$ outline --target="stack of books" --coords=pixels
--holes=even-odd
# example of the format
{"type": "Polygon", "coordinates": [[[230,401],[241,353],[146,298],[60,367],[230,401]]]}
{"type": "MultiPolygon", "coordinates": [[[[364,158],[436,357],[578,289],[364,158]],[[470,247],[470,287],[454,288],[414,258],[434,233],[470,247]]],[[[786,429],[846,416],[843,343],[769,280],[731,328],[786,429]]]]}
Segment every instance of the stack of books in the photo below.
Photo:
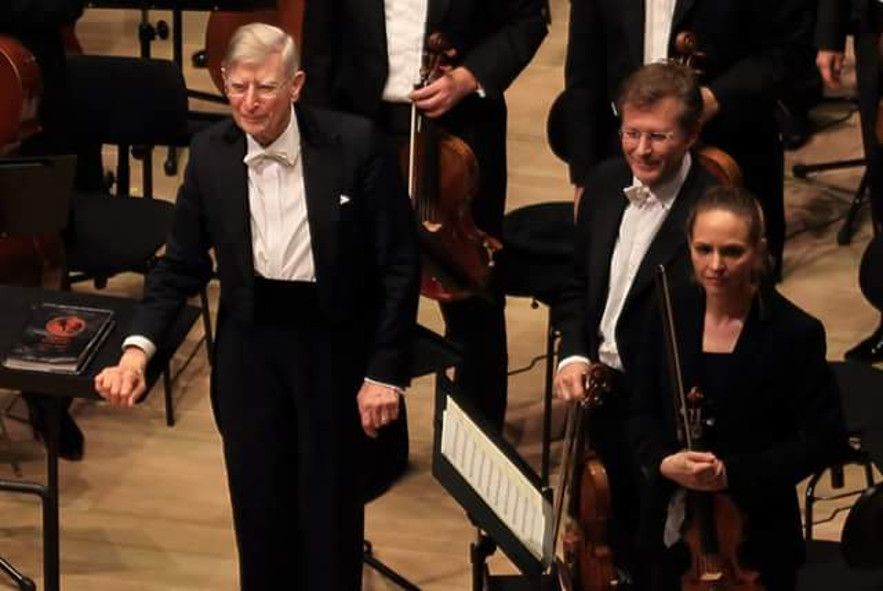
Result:
{"type": "Polygon", "coordinates": [[[32,306],[30,314],[20,336],[3,360],[3,366],[12,369],[71,374],[82,373],[110,332],[114,324],[113,311],[106,309],[39,303],[32,306]]]}

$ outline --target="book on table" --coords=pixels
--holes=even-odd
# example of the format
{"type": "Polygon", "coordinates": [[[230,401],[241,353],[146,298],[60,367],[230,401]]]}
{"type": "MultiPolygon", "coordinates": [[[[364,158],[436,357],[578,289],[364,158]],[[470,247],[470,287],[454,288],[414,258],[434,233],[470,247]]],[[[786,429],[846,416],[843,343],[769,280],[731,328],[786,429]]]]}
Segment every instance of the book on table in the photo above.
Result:
{"type": "Polygon", "coordinates": [[[6,368],[69,374],[77,374],[83,371],[106,338],[114,324],[113,311],[106,309],[46,303],[33,304],[22,332],[6,355],[2,363],[6,368]]]}

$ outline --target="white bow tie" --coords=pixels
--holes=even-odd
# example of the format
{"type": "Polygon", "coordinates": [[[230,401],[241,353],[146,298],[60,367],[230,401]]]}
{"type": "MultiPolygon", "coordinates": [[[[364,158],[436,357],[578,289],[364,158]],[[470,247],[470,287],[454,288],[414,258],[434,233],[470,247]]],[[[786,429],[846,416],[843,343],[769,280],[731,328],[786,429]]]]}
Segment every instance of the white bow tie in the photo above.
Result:
{"type": "Polygon", "coordinates": [[[249,155],[246,159],[245,164],[250,165],[268,160],[276,161],[286,166],[294,166],[296,159],[296,157],[289,154],[288,152],[280,150],[265,150],[249,155]]]}
{"type": "Polygon", "coordinates": [[[643,185],[636,185],[624,188],[623,192],[628,200],[635,206],[641,206],[653,195],[649,188],[643,185]]]}

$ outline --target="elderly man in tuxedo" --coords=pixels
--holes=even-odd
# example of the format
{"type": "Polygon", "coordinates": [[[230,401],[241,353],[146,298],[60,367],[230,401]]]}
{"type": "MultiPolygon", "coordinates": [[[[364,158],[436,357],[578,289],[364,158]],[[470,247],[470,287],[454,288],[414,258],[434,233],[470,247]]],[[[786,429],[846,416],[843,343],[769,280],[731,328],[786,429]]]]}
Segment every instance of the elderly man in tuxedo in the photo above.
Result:
{"type": "Polygon", "coordinates": [[[624,79],[642,65],[678,56],[676,42],[680,33],[693,32],[702,56],[696,63],[701,72],[703,104],[701,141],[727,151],[742,168],[745,186],[761,200],[767,222],[769,249],[774,261],[774,276],[779,277],[785,238],[783,191],[784,160],[782,143],[774,115],[776,102],[787,79],[790,65],[800,58],[804,40],[812,35],[813,8],[804,0],[572,0],[566,64],[567,113],[571,176],[579,195],[591,166],[616,151],[617,118],[611,106],[624,79]]]}
{"type": "Polygon", "coordinates": [[[600,456],[610,479],[612,503],[610,542],[617,566],[628,573],[636,570],[639,562],[634,547],[639,501],[639,476],[624,435],[629,385],[637,369],[636,360],[648,314],[655,312],[654,270],[664,264],[672,281],[678,284],[690,276],[690,261],[684,231],[688,211],[701,194],[716,183],[690,152],[699,135],[703,106],[701,91],[692,72],[677,64],[657,63],[640,68],[627,79],[616,105],[622,117],[619,133],[622,155],[602,162],[584,178],[584,193],[579,205],[574,260],[574,276],[559,302],[560,358],[555,384],[557,394],[566,400],[580,400],[586,396],[586,380],[591,364],[604,364],[612,378],[613,389],[588,420],[588,440],[600,456]]]}
{"type": "MultiPolygon", "coordinates": [[[[547,32],[543,0],[324,0],[306,4],[304,32],[304,60],[311,78],[305,89],[307,101],[372,117],[397,143],[404,144],[408,137],[411,105],[468,144],[478,161],[478,188],[470,206],[476,225],[491,236],[501,238],[507,179],[506,146],[507,111],[503,93],[532,58],[547,32]],[[413,89],[418,80],[426,34],[443,32],[455,49],[454,66],[425,88],[413,89]]],[[[507,347],[502,286],[492,279],[488,297],[473,297],[441,304],[448,337],[462,345],[463,357],[454,381],[496,429],[503,429],[507,399],[507,347]]]]}
{"type": "Polygon", "coordinates": [[[394,157],[369,121],[354,116],[305,108],[297,104],[305,80],[292,39],[277,28],[255,23],[237,30],[229,45],[223,78],[234,116],[195,137],[165,256],[148,278],[145,294],[118,364],[96,376],[96,390],[113,404],[131,405],[144,393],[144,367],[187,296],[195,293],[211,277],[213,248],[221,287],[210,396],[222,437],[244,590],[297,589],[349,591],[360,588],[363,509],[355,479],[360,428],[371,437],[397,418],[399,398],[408,381],[407,354],[418,299],[418,259],[409,204],[394,157]]]}
{"type": "MultiPolygon", "coordinates": [[[[818,48],[817,63],[825,84],[832,88],[838,88],[841,83],[841,73],[845,57],[844,49],[846,34],[850,32],[854,35],[854,42],[862,136],[867,162],[867,170],[871,200],[872,215],[875,233],[883,231],[883,123],[880,119],[883,112],[883,3],[878,0],[819,0],[816,40],[818,48]]],[[[874,363],[883,360],[883,320],[874,333],[846,353],[848,359],[874,363]]]]}

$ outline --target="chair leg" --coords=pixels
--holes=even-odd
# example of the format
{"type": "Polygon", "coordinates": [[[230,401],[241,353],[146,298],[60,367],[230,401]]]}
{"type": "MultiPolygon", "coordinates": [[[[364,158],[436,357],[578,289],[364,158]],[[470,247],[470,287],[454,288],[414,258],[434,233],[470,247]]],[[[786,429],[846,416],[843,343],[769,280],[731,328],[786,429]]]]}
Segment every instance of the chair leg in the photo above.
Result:
{"type": "MultiPolygon", "coordinates": [[[[0,438],[11,443],[11,439],[7,430],[5,420],[5,411],[0,417],[0,438]]],[[[20,478],[22,474],[21,466],[13,454],[9,461],[15,475],[20,478]]]]}
{"type": "Polygon", "coordinates": [[[850,244],[854,233],[854,224],[859,210],[864,203],[867,193],[869,179],[867,168],[862,177],[858,188],[854,196],[837,236],[837,243],[842,246],[850,244]]]}
{"type": "Polygon", "coordinates": [[[166,423],[168,427],[174,426],[175,422],[172,393],[172,383],[170,369],[168,363],[163,370],[163,383],[165,407],[166,423]]]}
{"type": "Polygon", "coordinates": [[[805,516],[804,531],[805,540],[809,542],[812,538],[813,526],[813,511],[815,499],[815,488],[824,471],[814,474],[809,481],[805,493],[805,509],[804,514],[805,516]]]}
{"type": "Polygon", "coordinates": [[[552,312],[551,307],[548,313],[546,343],[546,351],[544,385],[544,406],[542,452],[541,465],[541,482],[544,487],[549,486],[550,474],[551,423],[553,384],[555,356],[555,346],[556,330],[552,323],[552,312]]]}
{"type": "Polygon", "coordinates": [[[207,293],[207,289],[204,287],[200,292],[200,296],[202,311],[202,315],[204,330],[206,351],[209,364],[211,366],[213,359],[213,344],[212,329],[210,311],[207,293]]]}

